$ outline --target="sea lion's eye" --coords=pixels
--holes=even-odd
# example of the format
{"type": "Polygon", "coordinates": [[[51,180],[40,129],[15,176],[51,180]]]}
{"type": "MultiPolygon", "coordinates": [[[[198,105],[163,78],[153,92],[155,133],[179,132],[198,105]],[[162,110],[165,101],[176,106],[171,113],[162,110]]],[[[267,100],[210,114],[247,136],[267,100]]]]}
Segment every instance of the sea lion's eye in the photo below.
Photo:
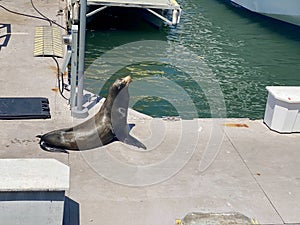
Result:
{"type": "Polygon", "coordinates": [[[122,81],[118,86],[118,90],[122,89],[125,85],[122,81]]]}
{"type": "Polygon", "coordinates": [[[125,82],[123,82],[120,84],[120,88],[126,87],[124,86],[126,85],[125,82]]]}

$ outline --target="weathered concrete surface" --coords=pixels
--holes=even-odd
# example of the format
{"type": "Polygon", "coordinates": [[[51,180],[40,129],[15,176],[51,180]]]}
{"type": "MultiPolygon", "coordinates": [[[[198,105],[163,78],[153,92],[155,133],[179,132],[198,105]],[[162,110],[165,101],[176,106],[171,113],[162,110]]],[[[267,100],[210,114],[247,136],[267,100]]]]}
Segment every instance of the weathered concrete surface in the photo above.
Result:
{"type": "MultiPolygon", "coordinates": [[[[142,152],[137,149],[119,142],[97,149],[67,154],[50,153],[40,150],[35,135],[56,129],[70,126],[81,121],[73,121],[66,102],[52,89],[56,87],[56,68],[51,58],[33,58],[33,33],[35,25],[47,25],[46,22],[29,19],[10,14],[1,9],[0,22],[11,24],[13,33],[7,47],[2,47],[0,53],[0,79],[1,83],[0,96],[41,96],[49,98],[52,118],[47,120],[0,121],[0,158],[55,158],[70,166],[71,170],[68,212],[71,216],[67,219],[81,220],[70,224],[106,224],[141,225],[174,224],[176,218],[183,218],[188,212],[223,212],[234,211],[242,213],[249,217],[253,217],[263,224],[300,223],[300,166],[299,162],[300,156],[300,134],[283,135],[270,131],[260,120],[234,119],[223,120],[202,119],[187,121],[165,121],[161,119],[154,119],[130,112],[129,123],[135,124],[131,132],[148,147],[147,151],[142,152]],[[247,124],[237,127],[233,124],[247,124]],[[80,207],[70,208],[75,205],[80,207]],[[230,126],[224,126],[225,122],[230,126]]],[[[60,22],[60,16],[56,17],[56,12],[64,3],[60,1],[40,1],[35,4],[46,14],[60,22]]],[[[29,1],[15,1],[1,0],[1,4],[12,9],[24,12],[34,13],[29,1]]]]}
{"type": "Polygon", "coordinates": [[[1,159],[0,162],[1,179],[2,183],[0,183],[0,192],[31,191],[64,191],[69,189],[69,167],[62,163],[54,159],[1,159]]]}
{"type": "Polygon", "coordinates": [[[63,221],[64,202],[65,196],[64,191],[51,191],[53,192],[45,191],[34,192],[30,191],[20,192],[0,192],[0,225],[14,225],[18,224],[27,225],[39,224],[52,225],[61,225],[63,221]]]}
{"type": "Polygon", "coordinates": [[[300,198],[300,172],[299,167],[300,151],[300,134],[280,134],[271,131],[260,121],[251,121],[249,129],[227,129],[226,131],[227,135],[235,149],[237,150],[247,166],[253,177],[259,184],[282,218],[285,223],[299,223],[300,207],[299,196],[300,198]]]}
{"type": "MultiPolygon", "coordinates": [[[[7,46],[2,46],[0,52],[0,81],[1,85],[0,92],[0,97],[46,97],[50,100],[51,119],[47,120],[0,121],[0,134],[1,158],[25,158],[38,157],[43,158],[52,157],[56,158],[62,162],[68,165],[68,156],[60,154],[51,154],[40,151],[37,144],[38,140],[35,136],[59,127],[63,127],[72,122],[68,108],[67,103],[57,92],[57,71],[55,63],[52,58],[37,58],[33,57],[34,43],[34,32],[35,26],[49,25],[48,21],[39,20],[21,16],[10,13],[0,7],[0,23],[11,25],[11,32],[7,46]]],[[[57,16],[57,11],[65,5],[60,1],[34,1],[36,5],[42,13],[59,22],[63,20],[62,16],[57,16]]],[[[20,1],[1,1],[1,5],[11,10],[29,14],[39,16],[32,7],[29,1],[20,1]]]]}
{"type": "MultiPolygon", "coordinates": [[[[273,188],[274,193],[266,191],[257,176],[263,177],[268,175],[262,172],[264,167],[258,171],[252,171],[242,157],[241,153],[246,146],[236,147],[232,140],[230,133],[235,132],[234,137],[256,151],[268,151],[267,147],[256,146],[256,142],[263,142],[270,136],[279,136],[265,128],[260,121],[247,121],[235,120],[230,123],[246,123],[249,127],[237,127],[223,128],[223,121],[219,121],[219,128],[224,130],[223,140],[221,144],[217,155],[206,170],[201,171],[199,167],[205,153],[209,140],[212,136],[211,132],[212,120],[194,120],[202,127],[195,149],[182,148],[178,151],[185,153],[192,150],[191,158],[185,162],[173,158],[173,177],[165,174],[163,162],[173,155],[179,141],[187,146],[191,146],[191,140],[178,138],[177,129],[180,123],[184,126],[190,126],[190,121],[164,122],[160,125],[160,129],[155,130],[163,136],[162,143],[155,143],[151,135],[143,141],[149,147],[149,152],[137,152],[120,143],[114,143],[101,149],[70,154],[70,165],[72,170],[70,195],[77,201],[81,203],[81,212],[87,216],[85,223],[92,221],[97,224],[107,220],[106,224],[123,223],[128,220],[128,224],[173,224],[176,218],[182,218],[187,212],[224,212],[235,211],[257,219],[262,224],[279,224],[285,222],[297,222],[298,205],[297,200],[291,205],[295,207],[274,207],[274,201],[282,200],[278,204],[291,204],[278,194],[283,192],[287,193],[293,189],[292,195],[299,198],[297,191],[299,184],[297,180],[298,174],[295,169],[293,176],[286,176],[285,179],[290,180],[288,188],[284,188],[285,182],[281,179],[276,182],[281,182],[282,188],[273,188]],[[148,173],[143,171],[144,167],[137,167],[135,172],[121,164],[115,163],[116,160],[131,165],[135,165],[152,167],[156,162],[156,168],[152,168],[153,176],[143,179],[148,173]],[[147,184],[152,177],[157,177],[158,172],[166,180],[158,178],[161,183],[140,187],[129,187],[136,181],[147,184]],[[250,144],[247,137],[260,132],[264,133],[253,138],[250,144]],[[176,173],[178,163],[182,163],[183,167],[176,173]],[[117,170],[117,175],[113,172],[117,170]],[[155,146],[152,150],[151,145],[155,146]]],[[[149,135],[151,123],[157,123],[156,119],[152,120],[135,121],[136,128],[133,132],[142,139],[141,131],[149,135]]],[[[292,141],[294,156],[290,159],[294,164],[293,159],[299,157],[299,153],[294,145],[300,144],[296,134],[284,137],[285,141],[280,144],[282,145],[292,141]]],[[[265,168],[272,167],[274,162],[264,158],[265,168]]],[[[277,154],[278,163],[285,164],[285,161],[280,161],[281,156],[277,154]]],[[[265,183],[272,186],[272,182],[265,183]]],[[[279,143],[277,148],[281,148],[279,143]]],[[[167,165],[172,167],[172,163],[167,165]]]]}
{"type": "Polygon", "coordinates": [[[53,159],[1,159],[0,162],[0,218],[0,224],[13,225],[19,224],[26,225],[31,225],[36,223],[40,224],[55,225],[61,225],[63,220],[64,210],[65,190],[69,189],[69,167],[53,159]]]}

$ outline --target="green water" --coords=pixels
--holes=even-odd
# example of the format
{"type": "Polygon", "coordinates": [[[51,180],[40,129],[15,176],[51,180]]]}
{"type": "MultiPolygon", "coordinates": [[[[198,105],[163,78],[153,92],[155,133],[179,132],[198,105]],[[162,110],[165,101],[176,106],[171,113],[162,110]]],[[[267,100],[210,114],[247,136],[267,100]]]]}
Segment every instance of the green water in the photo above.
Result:
{"type": "MultiPolygon", "coordinates": [[[[135,109],[149,115],[156,117],[180,115],[187,118],[195,116],[190,107],[185,107],[187,111],[179,113],[177,106],[172,103],[183,105],[188,102],[183,96],[188,96],[196,109],[197,117],[215,117],[210,107],[213,99],[207,95],[208,89],[204,90],[193,78],[189,73],[171,64],[158,62],[144,62],[128,65],[111,75],[106,62],[101,61],[101,56],[114,49],[127,44],[139,41],[152,40],[163,41],[171,45],[184,47],[185,52],[178,53],[189,58],[191,52],[199,57],[200,62],[205,65],[214,76],[208,75],[211,85],[220,85],[223,100],[226,106],[226,117],[247,117],[253,119],[263,119],[267,94],[264,86],[277,85],[300,85],[300,28],[284,24],[230,5],[221,0],[180,0],[179,2],[183,10],[181,21],[176,29],[164,27],[158,30],[147,23],[125,16],[120,20],[112,15],[108,18],[97,20],[101,26],[90,26],[87,33],[86,56],[86,75],[85,88],[105,96],[109,85],[115,78],[129,75],[133,76],[132,90],[140,95],[131,94],[133,102],[131,106],[135,109]],[[134,85],[135,81],[139,81],[141,85],[134,85]],[[150,96],[152,92],[156,92],[154,96],[150,96]],[[162,82],[164,87],[159,86],[162,82]]],[[[206,70],[201,67],[193,69],[204,75],[206,70]]],[[[122,53],[121,57],[131,57],[129,53],[122,53]]],[[[118,65],[117,61],[111,60],[111,65],[118,65]]],[[[220,112],[224,108],[220,106],[220,112]]]]}

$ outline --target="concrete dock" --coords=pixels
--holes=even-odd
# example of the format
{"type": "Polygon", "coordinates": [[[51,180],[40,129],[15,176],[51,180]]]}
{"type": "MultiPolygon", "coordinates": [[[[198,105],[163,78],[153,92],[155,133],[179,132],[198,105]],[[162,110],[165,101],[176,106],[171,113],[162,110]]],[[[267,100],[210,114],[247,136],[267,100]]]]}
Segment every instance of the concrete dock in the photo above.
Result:
{"type": "MultiPolygon", "coordinates": [[[[57,93],[56,67],[52,58],[41,58],[33,57],[34,31],[35,26],[48,25],[46,21],[33,19],[10,13],[0,7],[0,24],[6,24],[11,26],[10,37],[6,43],[0,42],[0,80],[1,84],[0,97],[46,97],[50,100],[51,119],[41,120],[0,120],[0,158],[54,158],[70,167],[70,189],[67,193],[67,199],[64,224],[131,225],[174,225],[176,219],[180,219],[190,212],[238,212],[255,219],[261,224],[300,224],[300,134],[279,134],[268,129],[261,120],[235,119],[200,119],[188,120],[156,119],[130,111],[129,123],[135,125],[131,133],[147,146],[147,151],[142,151],[119,141],[97,149],[82,151],[71,151],[67,154],[61,153],[51,153],[41,150],[35,136],[56,129],[72,126],[80,121],[73,121],[67,102],[57,93]]],[[[63,25],[63,16],[59,11],[64,9],[66,3],[60,0],[54,1],[36,1],[36,7],[47,16],[63,25]]],[[[12,10],[37,15],[29,1],[19,0],[15,1],[1,0],[0,5],[12,10]]],[[[91,116],[98,108],[94,107],[90,112],[91,116]]]]}

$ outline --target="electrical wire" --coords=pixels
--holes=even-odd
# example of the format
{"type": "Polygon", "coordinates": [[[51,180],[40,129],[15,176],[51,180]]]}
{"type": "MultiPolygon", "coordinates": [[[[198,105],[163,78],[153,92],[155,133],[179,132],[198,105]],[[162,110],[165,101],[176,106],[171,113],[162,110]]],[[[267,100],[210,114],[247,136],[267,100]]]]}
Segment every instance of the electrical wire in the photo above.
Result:
{"type": "Polygon", "coordinates": [[[46,17],[41,17],[28,14],[22,13],[15,11],[9,9],[0,4],[0,8],[1,8],[11,13],[18,15],[27,17],[31,18],[38,19],[50,22],[54,24],[62,29],[63,29],[67,31],[67,29],[54,21],[46,17]]]}
{"type": "Polygon", "coordinates": [[[33,2],[33,0],[31,0],[31,4],[35,11],[41,16],[47,20],[50,24],[51,27],[52,25],[52,23],[51,19],[50,19],[40,12],[35,6],[33,2]]]}
{"type": "Polygon", "coordinates": [[[52,56],[52,58],[55,62],[57,67],[57,74],[58,86],[59,92],[61,95],[65,100],[70,100],[66,97],[65,97],[63,93],[64,89],[63,73],[60,72],[60,69],[59,64],[56,58],[52,56]]]}

